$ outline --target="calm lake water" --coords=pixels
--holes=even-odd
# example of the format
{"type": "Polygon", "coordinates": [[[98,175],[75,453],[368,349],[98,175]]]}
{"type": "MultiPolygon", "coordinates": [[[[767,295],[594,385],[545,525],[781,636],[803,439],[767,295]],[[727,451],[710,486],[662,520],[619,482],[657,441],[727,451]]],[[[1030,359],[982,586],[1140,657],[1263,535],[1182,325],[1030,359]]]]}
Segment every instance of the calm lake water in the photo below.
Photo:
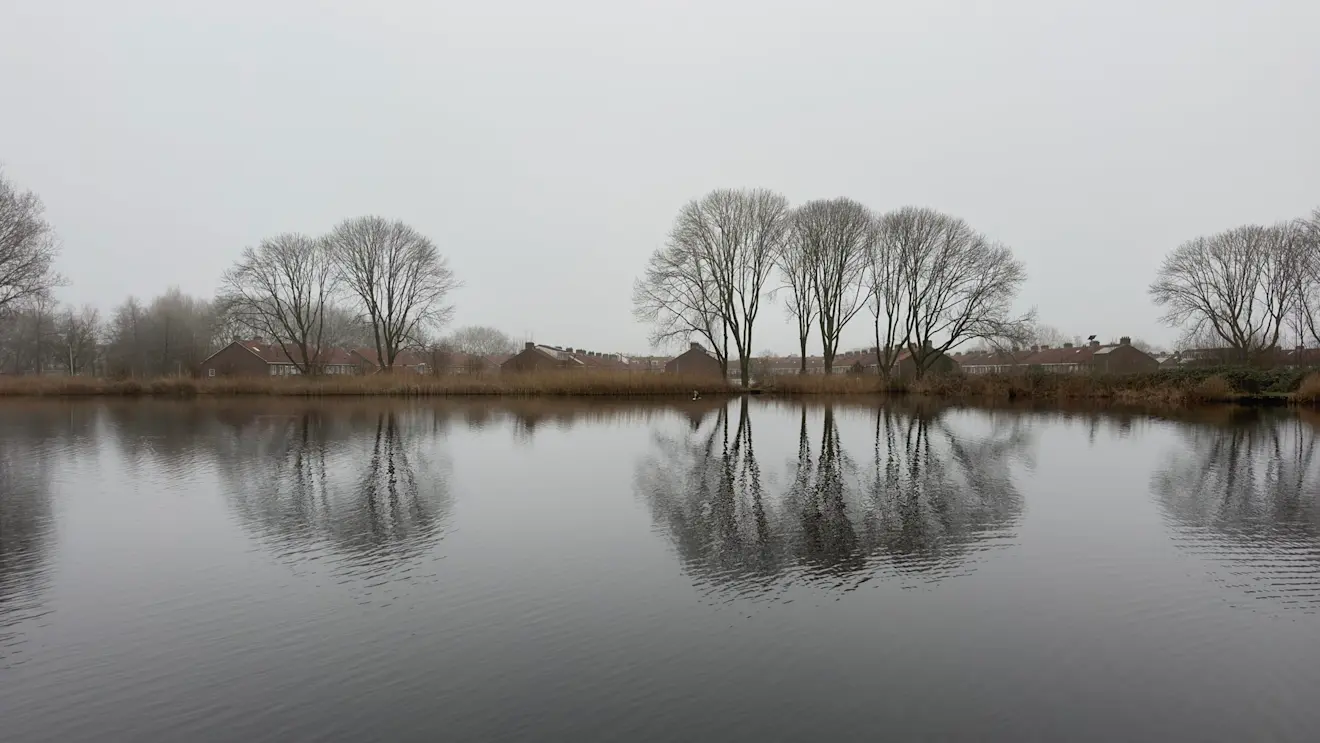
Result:
{"type": "Polygon", "coordinates": [[[1282,411],[1205,410],[1164,418],[1131,414],[751,401],[656,404],[567,402],[10,402],[0,405],[0,738],[6,741],[719,740],[1320,741],[1320,486],[1315,420],[1282,411]]]}

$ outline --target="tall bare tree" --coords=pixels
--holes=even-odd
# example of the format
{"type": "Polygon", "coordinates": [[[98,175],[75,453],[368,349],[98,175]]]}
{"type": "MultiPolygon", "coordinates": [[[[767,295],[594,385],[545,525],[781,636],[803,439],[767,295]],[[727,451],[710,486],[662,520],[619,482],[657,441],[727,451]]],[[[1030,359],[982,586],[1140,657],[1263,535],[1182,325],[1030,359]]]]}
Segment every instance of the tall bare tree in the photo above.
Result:
{"type": "Polygon", "coordinates": [[[452,314],[452,306],[446,303],[450,292],[460,286],[446,260],[428,238],[401,221],[389,221],[376,215],[345,220],[328,237],[342,283],[352,294],[370,325],[377,355],[384,370],[392,370],[396,357],[401,350],[420,343],[427,332],[444,324],[452,314]]]}
{"type": "Polygon", "coordinates": [[[847,198],[807,202],[793,214],[791,239],[803,253],[810,270],[811,295],[816,306],[816,317],[821,336],[825,374],[832,372],[841,332],[855,315],[866,306],[868,294],[864,281],[871,256],[871,248],[875,235],[873,215],[864,205],[847,198]]]}
{"type": "Polygon", "coordinates": [[[905,270],[907,266],[904,250],[914,224],[906,212],[901,211],[877,218],[867,274],[870,295],[869,304],[874,320],[874,334],[878,369],[882,377],[888,381],[894,371],[901,351],[907,344],[907,287],[905,270]]]}
{"type": "Polygon", "coordinates": [[[700,199],[687,203],[679,212],[666,245],[653,255],[645,276],[633,288],[636,316],[654,324],[653,341],[676,340],[695,333],[723,348],[721,363],[728,363],[727,339],[732,341],[739,358],[740,383],[745,387],[750,385],[754,330],[767,282],[788,235],[790,211],[786,197],[764,189],[715,190],[700,199]]]}
{"type": "Polygon", "coordinates": [[[293,233],[285,233],[262,241],[256,248],[248,247],[235,265],[224,274],[219,300],[220,310],[229,315],[237,325],[253,333],[264,336],[277,343],[302,374],[318,374],[328,347],[325,343],[326,312],[335,288],[337,272],[327,242],[321,239],[293,233]]]}
{"type": "Polygon", "coordinates": [[[704,262],[697,256],[671,243],[655,251],[649,259],[643,275],[634,282],[633,291],[634,317],[651,325],[650,342],[653,347],[673,345],[690,340],[695,335],[704,338],[722,368],[728,368],[727,328],[716,301],[714,283],[704,262]]]}
{"type": "Polygon", "coordinates": [[[192,373],[200,362],[215,349],[214,332],[223,325],[217,323],[212,303],[183,294],[178,288],[171,288],[146,305],[132,296],[116,308],[105,331],[105,350],[107,371],[115,376],[154,376],[192,373]]]}
{"type": "Polygon", "coordinates": [[[903,301],[907,307],[904,333],[918,379],[931,369],[948,351],[974,338],[997,344],[1007,341],[1020,342],[1029,333],[1035,313],[1012,316],[1012,304],[1026,276],[1023,264],[1015,259],[1010,248],[994,243],[972,229],[965,221],[927,208],[905,207],[886,215],[882,220],[893,227],[893,248],[902,264],[903,301]]]}
{"type": "Polygon", "coordinates": [[[20,191],[0,172],[0,318],[20,304],[44,296],[63,280],[53,271],[53,263],[58,251],[58,243],[52,228],[44,216],[44,203],[33,191],[20,191]]]}
{"type": "Polygon", "coordinates": [[[72,376],[94,371],[99,352],[100,315],[94,307],[84,306],[79,311],[69,306],[61,315],[56,328],[62,359],[67,371],[72,376]]]}
{"type": "Polygon", "coordinates": [[[1167,256],[1149,290],[1155,302],[1166,309],[1163,318],[1170,325],[1183,327],[1189,337],[1209,332],[1226,345],[1237,362],[1249,364],[1276,347],[1287,318],[1302,290],[1297,279],[1301,270],[1300,241],[1296,225],[1257,226],[1249,225],[1185,242],[1167,256]]]}
{"type": "Polygon", "coordinates": [[[461,353],[476,356],[492,356],[513,353],[516,349],[516,344],[509,336],[496,328],[484,326],[468,326],[454,331],[443,344],[461,353]]]}
{"type": "Polygon", "coordinates": [[[786,308],[795,321],[799,343],[800,375],[807,374],[807,347],[811,330],[816,320],[817,306],[812,284],[813,266],[806,246],[802,241],[790,239],[785,242],[778,255],[777,262],[783,282],[781,288],[788,291],[786,308]]]}
{"type": "Polygon", "coordinates": [[[1294,322],[1298,343],[1302,344],[1308,339],[1314,344],[1320,344],[1320,207],[1316,207],[1308,218],[1299,219],[1293,226],[1293,237],[1296,241],[1297,286],[1295,300],[1294,322]]]}

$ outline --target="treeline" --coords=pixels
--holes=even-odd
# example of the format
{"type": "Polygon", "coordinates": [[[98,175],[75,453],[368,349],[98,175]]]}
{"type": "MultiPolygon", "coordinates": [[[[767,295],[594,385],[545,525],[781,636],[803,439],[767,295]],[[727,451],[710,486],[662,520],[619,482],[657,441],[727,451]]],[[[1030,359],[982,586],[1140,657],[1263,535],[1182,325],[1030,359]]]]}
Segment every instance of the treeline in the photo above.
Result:
{"type": "Polygon", "coordinates": [[[877,367],[887,380],[904,351],[910,354],[917,378],[923,376],[947,351],[975,338],[993,343],[1022,343],[1029,337],[1034,313],[1013,315],[1013,303],[1027,274],[1010,249],[978,232],[961,219],[926,208],[906,207],[881,214],[849,198],[818,200],[793,207],[783,195],[762,189],[714,191],[685,205],[676,218],[666,245],[655,251],[633,289],[634,315],[651,324],[653,345],[703,338],[723,365],[736,353],[743,387],[750,383],[755,330],[767,302],[782,292],[788,312],[795,320],[804,374],[809,336],[818,333],[826,373],[832,372],[842,330],[866,309],[871,314],[877,367]]]}
{"type": "Polygon", "coordinates": [[[1291,339],[1298,345],[1320,345],[1320,207],[1308,216],[1269,226],[1245,225],[1209,236],[1197,237],[1179,246],[1167,256],[1149,290],[1152,299],[1165,310],[1163,318],[1170,326],[1182,328],[1189,344],[1211,344],[1228,352],[1225,356],[1241,364],[1254,364],[1273,355],[1283,339],[1291,339]]]}
{"type": "Polygon", "coordinates": [[[105,317],[94,307],[61,306],[52,297],[52,290],[66,282],[53,268],[60,246],[38,195],[21,191],[0,174],[0,373],[16,374],[57,372],[117,376],[160,376],[192,373],[196,365],[224,344],[239,338],[260,337],[280,346],[303,374],[315,374],[331,349],[338,347],[373,348],[384,367],[390,368],[404,349],[430,348],[491,354],[511,349],[512,342],[498,331],[480,327],[462,329],[448,342],[437,335],[453,311],[447,297],[460,284],[431,240],[406,224],[373,216],[345,220],[325,235],[279,234],[245,250],[223,277],[219,292],[212,298],[191,297],[174,288],[147,302],[130,297],[105,317]]]}

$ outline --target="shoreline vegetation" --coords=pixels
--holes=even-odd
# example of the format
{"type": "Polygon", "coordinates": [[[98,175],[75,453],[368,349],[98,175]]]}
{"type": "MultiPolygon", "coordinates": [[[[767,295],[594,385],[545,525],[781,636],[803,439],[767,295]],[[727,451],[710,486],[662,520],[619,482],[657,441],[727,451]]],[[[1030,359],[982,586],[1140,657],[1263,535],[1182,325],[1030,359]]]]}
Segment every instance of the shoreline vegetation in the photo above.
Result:
{"type": "Polygon", "coordinates": [[[529,397],[665,398],[751,394],[782,396],[907,396],[965,402],[1031,401],[1036,402],[1092,401],[1118,404],[1183,406],[1218,403],[1320,405],[1320,372],[1297,369],[1267,370],[1225,367],[1175,370],[1122,376],[1034,373],[1006,375],[948,375],[910,381],[851,374],[775,376],[745,391],[732,381],[670,374],[623,372],[550,372],[513,374],[422,376],[410,374],[308,377],[265,377],[116,379],[81,376],[32,376],[0,377],[0,397],[145,397],[168,398],[282,397],[445,397],[478,396],[529,397]]]}

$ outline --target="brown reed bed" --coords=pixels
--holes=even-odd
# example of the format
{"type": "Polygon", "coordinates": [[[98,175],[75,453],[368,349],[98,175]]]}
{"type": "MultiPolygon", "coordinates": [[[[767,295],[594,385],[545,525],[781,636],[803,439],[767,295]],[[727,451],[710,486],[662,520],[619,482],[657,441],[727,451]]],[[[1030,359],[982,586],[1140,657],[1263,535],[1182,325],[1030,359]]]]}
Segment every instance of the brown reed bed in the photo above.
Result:
{"type": "Polygon", "coordinates": [[[0,377],[0,397],[26,397],[145,396],[181,398],[219,396],[285,396],[308,397],[388,396],[401,397],[479,395],[526,396],[595,396],[634,397],[712,395],[731,393],[734,389],[723,380],[665,374],[618,372],[585,373],[572,371],[517,374],[426,376],[404,374],[359,376],[297,377],[234,377],[207,379],[176,377],[149,379],[111,379],[92,377],[0,377]]]}

